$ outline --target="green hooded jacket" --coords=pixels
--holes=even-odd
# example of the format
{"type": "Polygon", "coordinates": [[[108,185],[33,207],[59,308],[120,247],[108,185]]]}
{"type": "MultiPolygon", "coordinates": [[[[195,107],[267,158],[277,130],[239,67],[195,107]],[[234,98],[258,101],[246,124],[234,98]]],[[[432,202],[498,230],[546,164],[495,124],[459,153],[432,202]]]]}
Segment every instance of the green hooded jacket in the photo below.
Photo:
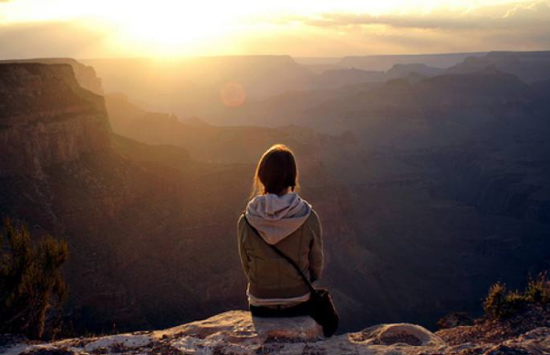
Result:
{"type": "MultiPolygon", "coordinates": [[[[286,209],[286,215],[273,218],[273,214],[258,214],[258,209],[251,208],[250,202],[246,214],[249,221],[263,236],[258,236],[248,224],[242,215],[238,222],[238,240],[239,252],[243,270],[248,280],[248,292],[250,298],[266,300],[279,299],[279,304],[285,304],[284,299],[298,298],[308,294],[309,290],[293,266],[275,252],[266,243],[272,244],[296,262],[311,281],[319,280],[323,269],[323,250],[322,229],[318,214],[305,202],[306,206],[301,207],[292,200],[289,205],[295,205],[294,213],[287,213],[292,207],[286,209]]],[[[287,199],[299,199],[303,205],[304,201],[297,197],[287,195],[287,199]]],[[[265,206],[261,206],[260,210],[265,211],[265,206]]],[[[283,210],[279,208],[278,213],[283,210]]]]}

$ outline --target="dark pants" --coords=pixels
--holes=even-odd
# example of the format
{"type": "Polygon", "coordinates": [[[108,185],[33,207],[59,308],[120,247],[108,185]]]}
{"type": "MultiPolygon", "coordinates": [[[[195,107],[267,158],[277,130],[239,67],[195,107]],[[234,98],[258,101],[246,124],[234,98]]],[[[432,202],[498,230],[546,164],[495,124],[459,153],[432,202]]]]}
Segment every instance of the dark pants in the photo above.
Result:
{"type": "Polygon", "coordinates": [[[249,305],[250,310],[253,316],[265,318],[273,318],[294,317],[305,316],[309,315],[309,302],[304,302],[297,305],[290,307],[282,308],[266,307],[249,305]]]}

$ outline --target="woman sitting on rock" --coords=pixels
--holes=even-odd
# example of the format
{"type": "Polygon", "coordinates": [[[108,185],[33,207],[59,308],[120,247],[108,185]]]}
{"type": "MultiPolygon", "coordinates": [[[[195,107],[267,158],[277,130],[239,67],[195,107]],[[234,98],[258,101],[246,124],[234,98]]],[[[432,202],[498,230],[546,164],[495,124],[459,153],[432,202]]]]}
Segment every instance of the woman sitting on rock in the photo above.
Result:
{"type": "Polygon", "coordinates": [[[293,265],[270,246],[274,246],[295,263],[311,282],[319,279],[323,268],[323,250],[322,231],[319,217],[310,204],[301,198],[296,192],[298,185],[298,170],[292,150],[283,145],[275,145],[263,154],[256,168],[252,197],[238,223],[238,236],[239,252],[244,272],[248,280],[247,294],[251,313],[259,317],[288,317],[309,315],[308,302],[311,292],[293,265]]]}

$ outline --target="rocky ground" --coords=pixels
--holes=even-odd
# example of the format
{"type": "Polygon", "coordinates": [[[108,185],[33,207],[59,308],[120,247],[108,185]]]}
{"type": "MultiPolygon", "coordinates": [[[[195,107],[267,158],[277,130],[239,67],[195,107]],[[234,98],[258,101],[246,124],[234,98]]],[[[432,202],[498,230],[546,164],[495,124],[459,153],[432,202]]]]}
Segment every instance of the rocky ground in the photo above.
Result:
{"type": "Polygon", "coordinates": [[[448,345],[456,345],[468,343],[483,344],[498,344],[521,336],[533,330],[538,328],[542,329],[550,327],[550,305],[534,304],[510,318],[504,320],[478,319],[472,326],[459,326],[441,330],[435,333],[442,338],[448,345]]]}
{"type": "Polygon", "coordinates": [[[477,321],[473,326],[462,326],[433,333],[420,326],[406,323],[377,325],[355,333],[348,333],[325,339],[321,336],[321,329],[312,319],[305,318],[269,320],[253,319],[247,311],[231,311],[203,320],[160,331],[140,332],[98,337],[69,339],[47,343],[27,342],[20,340],[13,340],[0,348],[0,353],[7,355],[57,355],[90,354],[207,354],[215,355],[244,354],[290,354],[302,355],[359,354],[388,355],[408,354],[423,355],[450,354],[468,355],[537,354],[550,354],[550,321],[548,309],[533,308],[521,315],[504,322],[477,321]]]}

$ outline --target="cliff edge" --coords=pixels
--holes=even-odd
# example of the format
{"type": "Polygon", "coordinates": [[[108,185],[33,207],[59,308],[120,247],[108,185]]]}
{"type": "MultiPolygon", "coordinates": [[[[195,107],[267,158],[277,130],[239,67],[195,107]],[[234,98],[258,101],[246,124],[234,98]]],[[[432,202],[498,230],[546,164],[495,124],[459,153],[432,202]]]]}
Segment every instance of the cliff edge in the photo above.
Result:
{"type": "Polygon", "coordinates": [[[0,162],[0,176],[23,175],[41,179],[44,167],[76,160],[83,154],[108,149],[110,128],[102,97],[84,89],[78,84],[71,66],[67,64],[58,64],[48,65],[33,63],[0,64],[0,67],[0,109],[0,151],[2,155],[0,162]]]}
{"type": "Polygon", "coordinates": [[[516,337],[495,343],[477,343],[469,342],[451,345],[435,334],[420,326],[405,323],[395,324],[383,324],[367,328],[359,332],[343,334],[327,339],[319,337],[318,326],[309,318],[292,319],[260,320],[252,318],[249,312],[241,311],[230,311],[206,319],[159,331],[139,332],[99,337],[69,339],[48,343],[27,343],[23,342],[0,348],[7,355],[131,354],[259,354],[294,354],[298,355],[331,354],[390,354],[394,355],[405,354],[426,355],[433,354],[490,355],[513,354],[550,354],[550,328],[544,327],[534,329],[516,337]]]}

